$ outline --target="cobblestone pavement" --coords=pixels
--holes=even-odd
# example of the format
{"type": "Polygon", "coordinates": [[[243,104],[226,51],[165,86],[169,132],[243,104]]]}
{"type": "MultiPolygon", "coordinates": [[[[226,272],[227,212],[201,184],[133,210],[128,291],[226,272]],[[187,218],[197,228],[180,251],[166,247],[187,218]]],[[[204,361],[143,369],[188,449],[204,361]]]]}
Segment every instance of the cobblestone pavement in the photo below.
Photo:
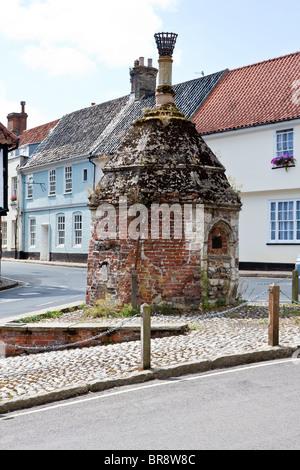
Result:
{"type": "MultiPolygon", "coordinates": [[[[34,354],[14,357],[0,357],[0,404],[19,397],[31,397],[42,392],[51,392],[78,384],[110,378],[124,377],[128,374],[140,369],[140,341],[131,341],[125,343],[70,349],[56,350],[34,354]]],[[[183,364],[193,361],[199,361],[232,355],[253,352],[263,349],[268,349],[268,328],[267,307],[260,306],[243,308],[229,316],[224,315],[219,317],[195,315],[152,317],[151,324],[164,323],[186,323],[190,326],[187,334],[151,340],[151,368],[160,368],[178,364],[183,364]]],[[[282,312],[280,323],[280,346],[291,346],[300,345],[300,310],[292,315],[286,315],[286,311],[282,312]]],[[[78,320],[70,316],[67,320],[69,324],[78,320]]],[[[133,325],[141,321],[138,317],[131,320],[133,325]]],[[[110,324],[120,321],[115,319],[110,324]]]]}

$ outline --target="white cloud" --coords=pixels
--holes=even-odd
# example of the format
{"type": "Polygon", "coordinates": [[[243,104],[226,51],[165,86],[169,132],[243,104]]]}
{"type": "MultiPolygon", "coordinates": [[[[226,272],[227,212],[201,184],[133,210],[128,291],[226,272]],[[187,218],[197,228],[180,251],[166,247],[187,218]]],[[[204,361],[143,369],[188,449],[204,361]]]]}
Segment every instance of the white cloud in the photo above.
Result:
{"type": "Polygon", "coordinates": [[[28,0],[11,0],[2,3],[1,10],[3,17],[14,18],[13,22],[0,22],[0,29],[8,37],[22,41],[21,58],[31,68],[40,68],[45,70],[51,75],[59,75],[79,73],[86,73],[92,71],[96,63],[100,63],[110,66],[122,66],[130,64],[141,55],[155,58],[156,52],[153,36],[154,32],[159,31],[162,26],[162,22],[156,10],[162,9],[173,11],[179,0],[87,0],[28,0]]]}
{"type": "Polygon", "coordinates": [[[40,45],[42,46],[27,46],[22,55],[23,60],[27,66],[33,69],[44,69],[50,76],[67,75],[81,75],[94,69],[95,67],[94,63],[83,53],[71,47],[58,47],[46,46],[40,45]]]}

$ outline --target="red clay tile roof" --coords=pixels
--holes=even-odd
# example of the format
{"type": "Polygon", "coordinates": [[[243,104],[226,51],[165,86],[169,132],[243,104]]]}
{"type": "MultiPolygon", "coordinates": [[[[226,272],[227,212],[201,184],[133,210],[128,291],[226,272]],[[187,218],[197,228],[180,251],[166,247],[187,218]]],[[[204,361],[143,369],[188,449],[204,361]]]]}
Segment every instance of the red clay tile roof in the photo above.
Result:
{"type": "Polygon", "coordinates": [[[295,53],[228,71],[223,77],[193,118],[197,129],[200,134],[211,133],[291,119],[300,117],[300,52],[295,53]]]}
{"type": "Polygon", "coordinates": [[[38,126],[34,128],[23,131],[19,136],[19,145],[20,147],[26,144],[42,142],[47,136],[52,128],[56,127],[55,126],[59,121],[59,119],[43,125],[38,126]]]}
{"type": "Polygon", "coordinates": [[[1,122],[0,125],[0,144],[4,145],[8,145],[9,147],[13,145],[16,145],[18,140],[18,137],[7,129],[1,122]]]}

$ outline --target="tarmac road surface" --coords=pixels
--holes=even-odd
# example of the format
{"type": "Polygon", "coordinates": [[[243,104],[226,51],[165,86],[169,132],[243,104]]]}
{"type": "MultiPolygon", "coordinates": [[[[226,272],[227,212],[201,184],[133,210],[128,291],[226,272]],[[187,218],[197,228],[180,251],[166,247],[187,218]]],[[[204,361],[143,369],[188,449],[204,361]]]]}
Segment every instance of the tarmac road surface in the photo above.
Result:
{"type": "Polygon", "coordinates": [[[0,318],[12,317],[31,312],[50,309],[74,302],[84,302],[85,298],[86,282],[86,268],[80,268],[39,264],[8,261],[1,261],[1,274],[3,278],[8,278],[19,282],[19,286],[8,290],[0,291],[0,318]]]}
{"type": "MultiPolygon", "coordinates": [[[[124,450],[124,455],[135,455],[134,451],[127,450],[160,450],[163,456],[174,449],[178,455],[183,454],[185,449],[193,450],[210,449],[248,449],[252,450],[299,449],[300,435],[300,406],[299,401],[300,373],[300,359],[290,358],[186,376],[161,380],[117,388],[26,410],[21,410],[0,416],[1,425],[0,448],[8,450],[35,449],[103,449],[99,463],[104,463],[102,459],[112,456],[113,450],[124,450]]],[[[145,451],[142,458],[147,460],[148,455],[145,451]]]]}

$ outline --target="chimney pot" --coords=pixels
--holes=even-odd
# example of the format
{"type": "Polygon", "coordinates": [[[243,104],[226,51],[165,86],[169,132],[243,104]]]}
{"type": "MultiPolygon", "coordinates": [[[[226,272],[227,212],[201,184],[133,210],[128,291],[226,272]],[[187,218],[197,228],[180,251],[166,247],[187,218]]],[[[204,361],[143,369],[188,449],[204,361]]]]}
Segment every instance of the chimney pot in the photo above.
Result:
{"type": "Polygon", "coordinates": [[[139,64],[140,66],[144,66],[144,57],[140,57],[139,60],[139,64]]]}
{"type": "Polygon", "coordinates": [[[152,67],[152,60],[150,57],[148,60],[148,67],[152,67]]]}

